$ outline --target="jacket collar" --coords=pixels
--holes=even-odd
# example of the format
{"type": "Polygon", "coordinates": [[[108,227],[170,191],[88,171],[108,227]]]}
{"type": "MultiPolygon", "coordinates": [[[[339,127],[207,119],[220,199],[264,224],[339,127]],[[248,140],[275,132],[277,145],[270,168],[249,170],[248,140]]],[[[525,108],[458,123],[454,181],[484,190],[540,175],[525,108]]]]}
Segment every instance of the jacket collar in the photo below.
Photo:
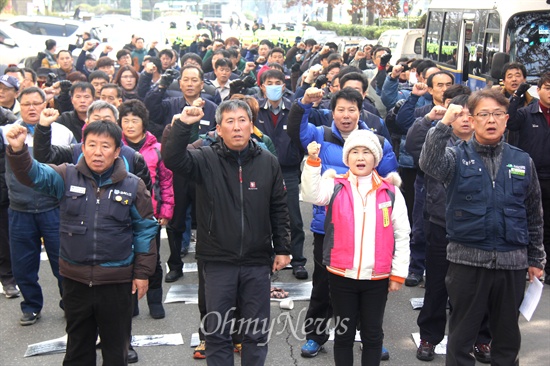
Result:
{"type": "MultiPolygon", "coordinates": [[[[117,183],[125,179],[128,174],[126,170],[125,165],[121,158],[119,156],[114,162],[114,169],[109,180],[102,185],[112,184],[117,183]]],[[[92,173],[90,169],[87,165],[83,156],[76,165],[76,169],[82,174],[88,178],[94,179],[92,173]]]]}

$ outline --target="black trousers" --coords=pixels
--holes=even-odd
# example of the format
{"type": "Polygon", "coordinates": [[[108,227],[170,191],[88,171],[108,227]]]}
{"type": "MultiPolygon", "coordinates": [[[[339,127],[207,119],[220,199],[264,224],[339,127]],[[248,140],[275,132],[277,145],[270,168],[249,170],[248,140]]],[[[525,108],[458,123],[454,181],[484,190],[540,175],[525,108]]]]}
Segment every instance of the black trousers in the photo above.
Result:
{"type": "Polygon", "coordinates": [[[314,233],[313,251],[314,257],[314,269],[312,277],[312,283],[313,287],[308,308],[304,322],[305,326],[306,340],[313,340],[322,346],[329,339],[329,321],[332,317],[333,311],[330,298],[327,268],[322,263],[324,235],[314,233]]]}
{"type": "MultiPolygon", "coordinates": [[[[447,319],[447,314],[446,309],[448,298],[447,289],[445,285],[445,278],[450,263],[446,260],[446,248],[448,243],[445,228],[426,220],[425,230],[427,243],[426,252],[426,278],[424,300],[424,304],[418,316],[417,323],[420,329],[420,338],[423,340],[435,345],[439,344],[444,338],[447,319]]],[[[488,313],[483,318],[477,338],[475,343],[490,343],[491,338],[488,321],[488,313]]]]}
{"type": "Polygon", "coordinates": [[[361,362],[363,366],[379,365],[384,335],[382,326],[387,298],[389,280],[356,280],[336,275],[329,272],[328,275],[335,320],[334,358],[336,366],[353,366],[353,348],[358,321],[363,346],[361,362]]]}
{"type": "Polygon", "coordinates": [[[231,335],[232,329],[242,330],[243,338],[242,344],[241,361],[242,365],[264,365],[268,349],[267,343],[269,334],[270,304],[270,275],[271,269],[268,265],[254,266],[240,266],[228,263],[204,261],[203,266],[206,311],[206,327],[204,332],[206,343],[206,357],[208,365],[234,365],[233,345],[231,335]],[[242,319],[234,325],[234,310],[238,304],[242,319]]]}
{"type": "Polygon", "coordinates": [[[545,267],[545,276],[550,276],[550,259],[549,261],[550,253],[550,179],[539,179],[541,189],[543,212],[543,217],[544,225],[543,223],[544,232],[543,241],[544,245],[544,249],[546,253],[547,257],[547,261],[545,267]]]}
{"type": "Polygon", "coordinates": [[[95,345],[98,332],[101,338],[103,362],[104,365],[126,365],[131,333],[132,305],[132,283],[91,286],[63,277],[63,299],[65,310],[66,324],[66,330],[68,337],[66,354],[62,365],[96,365],[96,350],[95,345]]]}
{"type": "MultiPolygon", "coordinates": [[[[195,195],[195,186],[179,174],[174,174],[173,178],[174,194],[174,198],[175,202],[173,218],[166,227],[167,234],[170,251],[170,255],[167,261],[168,266],[170,270],[182,271],[183,267],[183,262],[181,258],[181,254],[183,235],[186,230],[186,221],[188,208],[189,206],[194,207],[195,195]]],[[[192,209],[192,217],[194,213],[192,209]]]]}
{"type": "Polygon", "coordinates": [[[16,282],[13,276],[10,254],[9,235],[9,227],[8,206],[0,207],[0,281],[3,286],[11,285],[15,285],[16,282]]]}
{"type": "Polygon", "coordinates": [[[521,337],[518,323],[519,307],[524,297],[526,270],[495,270],[450,263],[445,282],[453,309],[449,321],[449,333],[446,357],[446,366],[474,366],[476,361],[470,353],[478,333],[483,318],[488,310],[490,328],[493,339],[491,345],[491,365],[519,365],[518,355],[521,342],[521,337]]]}

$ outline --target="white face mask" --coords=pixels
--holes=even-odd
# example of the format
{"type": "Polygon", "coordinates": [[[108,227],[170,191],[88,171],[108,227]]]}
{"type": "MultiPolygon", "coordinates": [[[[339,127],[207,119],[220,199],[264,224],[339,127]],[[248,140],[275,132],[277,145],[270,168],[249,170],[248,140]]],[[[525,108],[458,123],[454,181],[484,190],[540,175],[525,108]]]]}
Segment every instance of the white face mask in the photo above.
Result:
{"type": "Polygon", "coordinates": [[[414,84],[416,84],[418,81],[416,76],[416,72],[411,72],[413,71],[409,72],[409,83],[414,84]]]}

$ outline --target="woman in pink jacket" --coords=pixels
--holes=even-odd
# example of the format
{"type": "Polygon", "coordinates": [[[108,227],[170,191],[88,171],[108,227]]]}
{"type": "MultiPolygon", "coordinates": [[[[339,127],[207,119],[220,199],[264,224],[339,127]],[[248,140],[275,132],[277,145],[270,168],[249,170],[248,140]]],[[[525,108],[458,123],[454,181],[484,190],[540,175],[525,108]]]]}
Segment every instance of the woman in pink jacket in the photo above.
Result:
{"type": "Polygon", "coordinates": [[[321,161],[318,157],[321,145],[313,142],[308,145],[309,156],[302,174],[302,193],[304,201],[319,205],[327,205],[326,234],[323,247],[323,262],[328,272],[331,299],[335,318],[334,360],[336,365],[353,365],[353,345],[358,322],[363,346],[362,365],[379,365],[384,335],[382,325],[388,292],[399,290],[408,274],[409,256],[409,238],[410,228],[404,199],[398,187],[401,180],[396,172],[385,178],[380,177],[375,169],[382,157],[382,148],[376,135],[369,130],[356,130],[346,139],[343,149],[343,163],[350,168],[345,175],[337,176],[335,171],[329,169],[321,177],[321,161]]]}
{"type": "Polygon", "coordinates": [[[147,293],[147,300],[151,316],[156,319],[165,318],[165,311],[162,304],[162,269],[160,261],[160,228],[168,223],[173,214],[174,201],[172,172],[166,168],[161,158],[161,145],[154,136],[146,130],[149,122],[149,115],[144,103],[136,99],[131,99],[121,104],[119,108],[119,123],[123,131],[123,143],[142,154],[149,169],[153,188],[151,194],[154,211],[160,225],[157,237],[157,249],[158,253],[156,271],[149,279],[149,289],[147,293]]]}

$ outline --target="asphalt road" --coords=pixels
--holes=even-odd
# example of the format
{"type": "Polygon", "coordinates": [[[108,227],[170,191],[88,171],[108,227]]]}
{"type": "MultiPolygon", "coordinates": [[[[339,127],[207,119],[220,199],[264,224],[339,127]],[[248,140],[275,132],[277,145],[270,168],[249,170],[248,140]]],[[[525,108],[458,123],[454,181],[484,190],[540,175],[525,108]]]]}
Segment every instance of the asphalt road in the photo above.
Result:
{"type": "MultiPolygon", "coordinates": [[[[0,365],[8,366],[17,365],[29,366],[44,365],[58,365],[62,363],[64,354],[41,355],[27,358],[23,357],[28,345],[61,337],[65,334],[63,312],[58,306],[59,295],[52,275],[47,262],[42,261],[40,273],[40,281],[46,299],[41,319],[35,325],[23,327],[18,324],[21,314],[18,299],[10,299],[0,296],[0,365]]],[[[165,304],[167,316],[161,320],[154,320],[149,316],[146,302],[143,298],[140,304],[141,313],[133,320],[133,335],[144,335],[182,333],[184,345],[172,346],[138,347],[139,365],[206,365],[205,360],[193,360],[192,349],[189,345],[191,334],[197,331],[199,321],[197,305],[178,303],[165,304]]],[[[420,361],[415,358],[416,347],[410,334],[419,331],[416,322],[418,311],[413,310],[409,302],[410,298],[423,297],[424,289],[420,287],[412,288],[404,287],[401,291],[389,295],[384,322],[385,340],[384,344],[390,350],[390,360],[381,363],[386,366],[444,365],[444,356],[439,355],[430,363],[420,361]]],[[[266,364],[276,366],[316,366],[333,365],[332,341],[327,343],[326,350],[313,359],[301,358],[300,352],[304,336],[301,330],[308,303],[307,301],[297,301],[293,310],[289,311],[279,309],[278,303],[272,302],[271,311],[271,319],[281,319],[280,323],[275,322],[273,333],[268,346],[269,350],[266,364]]],[[[521,316],[519,321],[522,333],[522,348],[520,352],[520,364],[532,366],[550,366],[550,297],[549,286],[545,285],[541,301],[530,323],[521,316]]],[[[302,211],[306,233],[305,253],[307,258],[312,258],[312,236],[308,229],[311,216],[310,204],[302,204],[302,211]]],[[[277,282],[297,282],[289,269],[278,273],[277,282]]],[[[197,283],[197,273],[186,273],[184,277],[173,284],[186,284],[197,283]]],[[[168,256],[168,244],[164,238],[161,247],[161,257],[164,261],[168,256]]],[[[360,351],[357,343],[355,355],[355,364],[360,365],[360,351]]],[[[311,259],[306,266],[311,275],[313,268],[311,259]]],[[[164,295],[169,289],[171,284],[164,283],[164,295]]],[[[188,255],[184,261],[189,262],[194,260],[193,255],[188,255]]],[[[235,355],[235,364],[240,364],[240,357],[235,355]]],[[[101,356],[98,350],[98,364],[101,364],[101,356]]]]}

